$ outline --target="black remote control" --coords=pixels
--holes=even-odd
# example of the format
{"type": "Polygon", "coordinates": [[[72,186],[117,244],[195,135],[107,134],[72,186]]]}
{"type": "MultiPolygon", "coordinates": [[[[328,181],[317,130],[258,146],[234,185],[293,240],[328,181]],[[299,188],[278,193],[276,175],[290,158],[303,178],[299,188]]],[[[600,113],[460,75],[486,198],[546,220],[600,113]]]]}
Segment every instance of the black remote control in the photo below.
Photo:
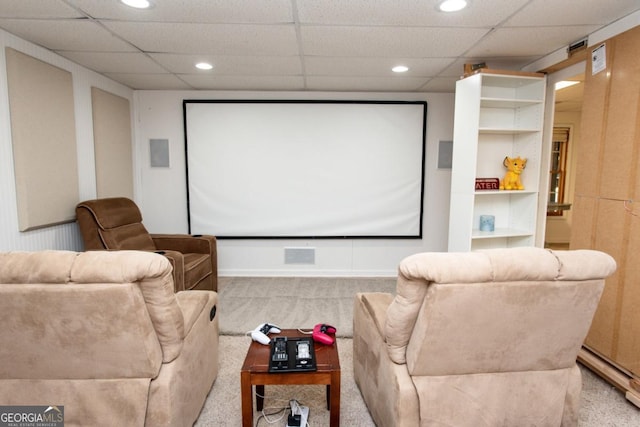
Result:
{"type": "Polygon", "coordinates": [[[274,347],[272,355],[272,360],[275,362],[284,362],[288,361],[287,341],[287,337],[275,337],[273,344],[274,347]]]}
{"type": "Polygon", "coordinates": [[[295,337],[277,336],[270,341],[269,372],[275,372],[279,373],[288,372],[312,372],[317,370],[315,359],[314,343],[312,337],[295,337]]]}

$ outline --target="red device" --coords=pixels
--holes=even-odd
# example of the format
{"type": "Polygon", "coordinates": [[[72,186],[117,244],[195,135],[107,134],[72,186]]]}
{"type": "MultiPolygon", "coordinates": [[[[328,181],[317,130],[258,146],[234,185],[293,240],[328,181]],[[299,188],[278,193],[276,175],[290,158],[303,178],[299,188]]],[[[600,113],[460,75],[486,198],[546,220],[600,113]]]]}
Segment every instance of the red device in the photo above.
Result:
{"type": "Polygon", "coordinates": [[[318,342],[322,344],[330,345],[334,343],[335,338],[329,334],[336,334],[336,328],[330,325],[326,324],[316,324],[313,330],[312,336],[314,341],[318,342]]]}

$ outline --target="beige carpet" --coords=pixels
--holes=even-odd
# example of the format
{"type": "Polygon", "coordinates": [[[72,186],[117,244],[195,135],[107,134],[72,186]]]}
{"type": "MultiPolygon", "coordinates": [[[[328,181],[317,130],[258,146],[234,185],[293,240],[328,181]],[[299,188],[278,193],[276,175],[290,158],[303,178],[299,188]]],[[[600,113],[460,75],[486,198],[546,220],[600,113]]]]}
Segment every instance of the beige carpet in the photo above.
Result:
{"type": "MultiPolygon", "coordinates": [[[[196,426],[241,426],[240,371],[251,337],[239,335],[224,335],[220,337],[220,357],[219,374],[202,410],[196,426]]],[[[640,427],[640,410],[628,402],[622,394],[585,368],[583,372],[583,387],[579,427],[640,427]]],[[[349,427],[367,427],[376,425],[372,421],[353,378],[352,347],[352,340],[347,338],[338,338],[338,344],[341,368],[341,425],[349,427]]],[[[328,426],[329,413],[326,409],[325,386],[266,386],[265,410],[270,413],[289,406],[289,399],[297,399],[301,404],[310,407],[309,426],[328,426]]],[[[337,286],[352,281],[359,284],[349,287],[351,293],[356,287],[363,285],[362,279],[292,279],[277,279],[280,284],[290,282],[309,295],[315,292],[309,288],[317,288],[326,294],[325,286],[329,283],[337,286]]],[[[266,313],[274,316],[278,316],[278,310],[266,309],[266,304],[262,303],[258,314],[246,313],[246,323],[239,322],[236,328],[241,331],[256,322],[256,317],[266,313]]],[[[226,289],[227,285],[237,286],[243,279],[223,279],[220,289],[220,319],[223,324],[226,289]]],[[[259,418],[262,414],[254,411],[254,426],[277,426],[286,426],[286,418],[271,424],[259,418]]],[[[253,290],[250,286],[242,289],[257,303],[260,299],[257,295],[267,289],[253,290]]],[[[292,319],[305,318],[301,315],[288,313],[276,319],[282,322],[292,319]]],[[[349,314],[343,312],[339,320],[339,328],[346,329],[343,322],[350,323],[349,314]]],[[[253,279],[254,286],[263,286],[265,282],[253,279]]],[[[283,323],[283,327],[298,327],[294,324],[283,323]]],[[[343,307],[349,306],[346,302],[339,305],[343,307]]],[[[277,419],[279,415],[274,415],[270,420],[277,419]]],[[[268,278],[266,282],[277,281],[268,278]]],[[[345,290],[345,298],[350,298],[345,290]]],[[[297,309],[302,310],[299,303],[297,309]]]]}
{"type": "MultiPolygon", "coordinates": [[[[240,372],[250,341],[250,337],[234,336],[220,336],[220,372],[195,426],[241,426],[240,372]]],[[[324,385],[312,386],[265,386],[265,412],[275,412],[280,408],[289,407],[289,399],[297,399],[301,405],[310,407],[309,426],[329,426],[329,412],[326,408],[326,389],[324,385]]],[[[353,427],[360,426],[376,426],[371,419],[353,379],[351,339],[337,338],[341,369],[341,407],[340,418],[341,426],[353,427]]],[[[254,425],[262,414],[255,411],[254,403],[254,425]]],[[[285,418],[273,426],[286,426],[286,414],[285,418]]],[[[258,426],[270,426],[265,420],[260,419],[258,426]]]]}
{"type": "Polygon", "coordinates": [[[254,329],[260,324],[266,322],[288,329],[311,328],[318,323],[325,323],[335,326],[339,337],[352,337],[353,298],[357,292],[395,292],[396,278],[361,278],[249,277],[220,278],[219,291],[220,333],[226,335],[242,335],[254,329]]]}

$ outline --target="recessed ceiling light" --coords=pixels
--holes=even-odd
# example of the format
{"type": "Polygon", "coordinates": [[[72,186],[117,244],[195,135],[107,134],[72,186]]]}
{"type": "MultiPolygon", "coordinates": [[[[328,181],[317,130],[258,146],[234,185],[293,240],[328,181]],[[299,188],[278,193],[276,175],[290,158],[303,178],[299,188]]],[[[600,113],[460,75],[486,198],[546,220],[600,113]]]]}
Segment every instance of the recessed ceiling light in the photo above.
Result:
{"type": "Polygon", "coordinates": [[[149,0],[120,0],[121,2],[122,3],[126,5],[134,8],[143,9],[150,8],[151,4],[149,0]]]}
{"type": "Polygon", "coordinates": [[[562,89],[572,86],[579,83],[579,81],[560,81],[555,83],[555,89],[556,91],[562,89]]]}
{"type": "Polygon", "coordinates": [[[204,62],[200,62],[200,63],[195,64],[195,67],[202,70],[211,70],[213,67],[213,65],[209,63],[204,62]]]}
{"type": "Polygon", "coordinates": [[[402,65],[399,65],[392,68],[392,70],[393,72],[400,73],[406,72],[410,69],[406,66],[402,65]]]}
{"type": "Polygon", "coordinates": [[[463,9],[467,6],[467,1],[465,0],[443,0],[439,5],[439,10],[443,11],[444,12],[454,12],[459,11],[463,9]]]}

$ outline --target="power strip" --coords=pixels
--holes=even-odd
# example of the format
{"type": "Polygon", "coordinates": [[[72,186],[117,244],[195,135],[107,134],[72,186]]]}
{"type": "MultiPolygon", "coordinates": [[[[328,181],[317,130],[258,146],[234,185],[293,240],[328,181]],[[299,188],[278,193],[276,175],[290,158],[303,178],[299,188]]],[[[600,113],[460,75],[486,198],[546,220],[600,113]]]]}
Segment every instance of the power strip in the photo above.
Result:
{"type": "Polygon", "coordinates": [[[308,421],[309,409],[308,407],[304,406],[300,406],[301,421],[301,425],[302,427],[306,427],[308,421]]]}
{"type": "Polygon", "coordinates": [[[291,409],[291,413],[288,418],[287,427],[306,427],[308,421],[309,409],[308,407],[299,405],[298,400],[290,400],[291,409]]]}

